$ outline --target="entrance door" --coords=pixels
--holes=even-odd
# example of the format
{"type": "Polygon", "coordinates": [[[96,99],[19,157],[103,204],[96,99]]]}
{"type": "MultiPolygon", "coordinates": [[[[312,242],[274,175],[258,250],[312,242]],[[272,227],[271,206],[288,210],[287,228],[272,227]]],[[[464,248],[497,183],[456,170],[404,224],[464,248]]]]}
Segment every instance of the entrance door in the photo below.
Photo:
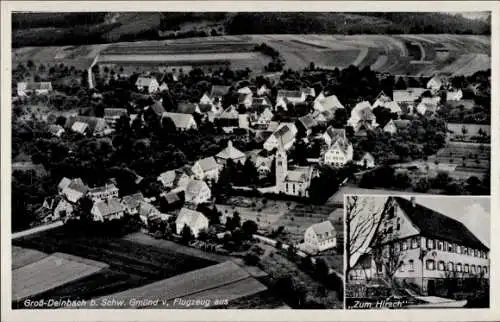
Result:
{"type": "Polygon", "coordinates": [[[436,294],[435,282],[434,280],[430,280],[428,281],[427,290],[428,296],[435,296],[436,294]]]}

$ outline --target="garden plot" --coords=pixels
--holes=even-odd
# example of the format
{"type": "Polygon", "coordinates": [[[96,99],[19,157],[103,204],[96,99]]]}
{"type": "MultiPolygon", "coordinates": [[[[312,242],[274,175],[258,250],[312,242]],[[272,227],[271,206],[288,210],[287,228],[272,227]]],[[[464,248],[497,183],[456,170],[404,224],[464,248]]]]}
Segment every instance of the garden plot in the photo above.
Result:
{"type": "Polygon", "coordinates": [[[15,246],[12,246],[12,269],[14,270],[19,268],[36,262],[50,255],[46,254],[48,253],[41,252],[37,250],[26,248],[19,247],[15,246]]]}
{"type": "Polygon", "coordinates": [[[14,270],[12,273],[12,301],[18,301],[33,296],[68,283],[96,273],[109,266],[103,263],[82,258],[66,254],[56,253],[38,261],[14,270]]]}

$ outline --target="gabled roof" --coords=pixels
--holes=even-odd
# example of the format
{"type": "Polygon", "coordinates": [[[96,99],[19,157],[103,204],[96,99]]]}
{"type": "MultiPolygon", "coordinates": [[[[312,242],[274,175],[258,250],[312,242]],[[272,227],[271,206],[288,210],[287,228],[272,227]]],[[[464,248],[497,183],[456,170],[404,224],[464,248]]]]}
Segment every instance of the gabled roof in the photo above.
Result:
{"type": "Polygon", "coordinates": [[[251,94],[252,92],[252,90],[247,86],[240,88],[236,91],[239,93],[246,94],[251,94]]]}
{"type": "Polygon", "coordinates": [[[230,88],[230,86],[213,85],[211,89],[210,96],[211,97],[220,97],[224,96],[229,92],[230,88]]]}
{"type": "Polygon", "coordinates": [[[279,90],[277,94],[277,97],[290,98],[297,98],[295,99],[302,98],[302,93],[301,91],[285,90],[279,90]]]}
{"type": "Polygon", "coordinates": [[[359,111],[359,116],[361,121],[371,121],[376,119],[376,117],[373,113],[371,109],[367,107],[365,107],[359,111]]]}
{"type": "Polygon", "coordinates": [[[104,117],[113,117],[117,116],[120,117],[128,114],[127,109],[121,108],[105,108],[104,111],[104,117]]]}
{"type": "Polygon", "coordinates": [[[336,237],[336,231],[331,221],[327,220],[320,223],[317,223],[310,226],[310,227],[317,236],[319,242],[334,237],[336,237]],[[328,233],[328,236],[326,236],[326,233],[328,233]]]}
{"type": "Polygon", "coordinates": [[[339,149],[345,154],[347,154],[347,151],[350,144],[347,140],[339,137],[337,137],[328,149],[328,150],[332,150],[339,149]]]}
{"type": "Polygon", "coordinates": [[[236,119],[240,116],[239,115],[238,111],[235,106],[231,105],[232,106],[227,107],[221,114],[217,116],[217,118],[228,119],[236,119]]]}
{"type": "Polygon", "coordinates": [[[48,128],[49,132],[53,135],[59,135],[59,133],[64,132],[64,128],[62,126],[55,124],[50,124],[48,128]]]}
{"type": "Polygon", "coordinates": [[[72,180],[66,177],[63,177],[59,183],[58,186],[58,188],[62,190],[63,189],[67,187],[72,181],[72,180]]]}
{"type": "Polygon", "coordinates": [[[206,157],[208,158],[201,159],[196,162],[201,166],[201,167],[204,172],[212,170],[218,168],[218,165],[214,157],[206,157]]]}
{"type": "Polygon", "coordinates": [[[273,135],[277,140],[279,144],[284,145],[288,144],[289,142],[293,141],[294,137],[293,133],[288,125],[285,125],[277,130],[277,131],[273,133],[273,135]]]}
{"type": "Polygon", "coordinates": [[[209,104],[198,104],[198,106],[200,110],[200,112],[204,113],[208,113],[208,112],[212,111],[213,107],[213,105],[209,104]]]}
{"type": "Polygon", "coordinates": [[[138,78],[135,84],[137,86],[145,87],[149,87],[153,81],[154,80],[156,80],[152,77],[138,77],[138,78]]]}
{"type": "Polygon", "coordinates": [[[314,88],[306,87],[307,88],[302,88],[301,87],[300,92],[305,94],[307,96],[313,96],[313,97],[315,96],[315,92],[314,88]]]}
{"type": "Polygon", "coordinates": [[[411,121],[409,120],[392,120],[392,121],[397,128],[404,128],[409,126],[410,124],[411,126],[411,121]]]}
{"type": "Polygon", "coordinates": [[[215,157],[226,160],[229,159],[240,159],[245,157],[245,154],[239,150],[234,147],[231,141],[228,141],[227,147],[218,153],[215,157]]]}
{"type": "Polygon", "coordinates": [[[319,102],[323,107],[324,109],[328,110],[340,108],[344,108],[344,107],[338,99],[336,95],[331,95],[319,100],[319,102]]]}
{"type": "Polygon", "coordinates": [[[75,178],[77,179],[73,179],[66,187],[66,189],[69,189],[85,194],[89,189],[80,178],[75,178]]]}
{"type": "Polygon", "coordinates": [[[194,227],[199,227],[205,224],[208,220],[208,218],[204,216],[201,212],[196,211],[186,208],[182,208],[178,215],[176,219],[176,224],[184,224],[191,228],[194,227]]]}
{"type": "Polygon", "coordinates": [[[95,204],[95,206],[101,215],[104,217],[124,211],[124,208],[117,198],[110,198],[110,199],[98,201],[95,204]]]}
{"type": "Polygon", "coordinates": [[[157,213],[159,213],[159,210],[157,209],[151,204],[147,202],[141,202],[138,211],[140,216],[145,217],[149,217],[149,215],[157,213]]]}
{"type": "Polygon", "coordinates": [[[130,208],[134,208],[138,207],[141,203],[145,201],[143,194],[140,192],[133,194],[124,196],[122,199],[122,203],[127,207],[130,208]]]}
{"type": "Polygon", "coordinates": [[[419,98],[427,89],[423,88],[408,88],[404,90],[394,90],[393,93],[393,100],[398,103],[403,102],[413,102],[419,98]]]}
{"type": "Polygon", "coordinates": [[[88,193],[89,192],[90,194],[94,194],[109,191],[118,191],[118,188],[114,185],[116,184],[106,184],[103,186],[96,187],[89,189],[88,193]]]}
{"type": "Polygon", "coordinates": [[[197,108],[197,104],[193,103],[185,102],[181,102],[180,104],[179,102],[177,109],[177,113],[191,114],[195,113],[197,108]]]}
{"type": "Polygon", "coordinates": [[[417,226],[423,236],[436,238],[481,250],[489,250],[489,248],[485,245],[462,223],[438,212],[416,203],[413,205],[411,201],[400,197],[392,197],[406,214],[413,224],[417,226]]]}
{"type": "Polygon", "coordinates": [[[341,138],[342,139],[347,140],[346,133],[345,129],[333,128],[335,127],[331,126],[329,127],[328,127],[325,133],[325,134],[329,136],[332,142],[334,142],[337,138],[341,138]]]}
{"type": "Polygon", "coordinates": [[[268,98],[263,96],[264,97],[254,97],[252,103],[252,107],[265,106],[271,106],[271,103],[268,98]]]}
{"type": "Polygon", "coordinates": [[[161,101],[156,101],[151,105],[149,107],[157,116],[161,116],[164,112],[165,114],[165,110],[161,101]]]}
{"type": "Polygon", "coordinates": [[[363,157],[360,157],[359,161],[364,160],[366,159],[375,161],[375,159],[371,153],[367,152],[366,152],[361,156],[363,157]]]}
{"type": "Polygon", "coordinates": [[[17,88],[21,90],[48,90],[48,91],[52,90],[52,86],[51,82],[20,82],[18,83],[17,84],[17,88]]]}
{"type": "Polygon", "coordinates": [[[301,117],[298,120],[306,130],[314,127],[317,126],[317,123],[315,119],[309,114],[306,115],[301,117]]]}
{"type": "Polygon", "coordinates": [[[369,109],[371,112],[371,104],[367,101],[363,101],[358,103],[357,103],[353,109],[352,112],[356,111],[355,112],[359,113],[363,110],[369,109]]]}
{"type": "Polygon", "coordinates": [[[190,180],[186,187],[185,192],[186,197],[188,198],[197,196],[203,189],[207,188],[209,189],[208,185],[204,181],[200,180],[190,180]]]}
{"type": "Polygon", "coordinates": [[[247,98],[248,97],[252,98],[253,97],[249,94],[241,93],[238,95],[238,100],[237,100],[239,104],[243,103],[247,98]]]}
{"type": "Polygon", "coordinates": [[[171,119],[175,125],[177,127],[175,128],[185,129],[191,126],[191,124],[196,124],[194,119],[192,115],[191,114],[177,113],[169,112],[165,112],[164,114],[163,112],[163,117],[167,117],[171,119]]]}
{"type": "Polygon", "coordinates": [[[88,126],[88,130],[92,133],[99,132],[97,131],[102,131],[107,128],[107,124],[104,118],[100,118],[91,116],[83,116],[80,115],[76,116],[70,116],[67,120],[65,126],[67,128],[72,128],[72,127],[75,122],[79,122],[86,123],[88,126]]]}
{"type": "Polygon", "coordinates": [[[71,127],[71,130],[75,132],[77,132],[83,135],[88,128],[89,127],[87,123],[82,122],[78,121],[75,121],[71,127]]]}
{"type": "Polygon", "coordinates": [[[176,170],[170,170],[160,174],[158,177],[158,181],[163,182],[161,183],[165,185],[170,182],[174,182],[174,181],[176,177],[176,170]]]}

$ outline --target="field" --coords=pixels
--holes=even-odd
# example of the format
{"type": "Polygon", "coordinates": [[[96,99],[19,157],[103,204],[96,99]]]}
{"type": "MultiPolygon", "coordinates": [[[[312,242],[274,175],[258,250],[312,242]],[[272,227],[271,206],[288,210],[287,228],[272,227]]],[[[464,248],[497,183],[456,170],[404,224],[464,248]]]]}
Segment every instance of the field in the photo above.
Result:
{"type": "Polygon", "coordinates": [[[182,274],[138,288],[100,298],[94,299],[99,303],[112,300],[123,301],[126,303],[124,307],[145,307],[164,308],[168,307],[173,308],[198,308],[216,305],[216,300],[225,299],[230,301],[242,297],[248,296],[265,290],[268,288],[250,276],[247,272],[231,261],[226,262],[201,269],[182,274]],[[140,303],[134,306],[129,299],[147,299],[153,299],[160,298],[164,301],[156,304],[146,303],[140,303]],[[187,307],[175,301],[178,297],[184,300],[202,300],[208,302],[203,302],[198,305],[187,307]]]}
{"type": "MultiPolygon", "coordinates": [[[[280,235],[279,239],[286,243],[298,244],[303,239],[305,230],[314,223],[318,223],[326,220],[330,218],[330,214],[336,210],[334,206],[328,205],[324,206],[308,205],[296,202],[247,197],[243,198],[237,197],[232,197],[224,205],[220,204],[216,205],[217,209],[223,214],[222,223],[227,216],[232,216],[235,211],[239,213],[242,223],[246,220],[254,220],[258,225],[260,230],[270,233],[281,226],[285,227],[284,233],[280,235]]],[[[342,221],[337,218],[332,221],[338,233],[343,233],[343,228],[342,221]]]]}
{"type": "Polygon", "coordinates": [[[462,132],[462,128],[465,127],[467,131],[466,136],[478,136],[479,129],[481,129],[485,132],[487,136],[491,136],[491,129],[489,125],[466,124],[459,123],[448,123],[447,125],[447,129],[451,131],[455,134],[463,135],[462,132]]]}
{"type": "Polygon", "coordinates": [[[14,270],[21,267],[34,263],[50,255],[33,249],[32,249],[13,246],[12,249],[12,269],[14,270]]]}
{"type": "MultiPolygon", "coordinates": [[[[400,75],[407,74],[429,76],[438,72],[446,72],[458,75],[469,75],[477,71],[490,68],[491,58],[490,38],[486,36],[456,35],[441,34],[435,35],[285,35],[253,35],[188,38],[176,40],[149,41],[120,43],[104,45],[17,48],[13,50],[13,63],[25,62],[29,59],[44,63],[63,63],[68,65],[89,66],[99,52],[102,61],[106,61],[108,55],[128,57],[137,61],[137,55],[155,55],[155,61],[171,62],[175,59],[187,60],[194,54],[218,54],[217,59],[229,60],[235,69],[248,67],[256,71],[261,70],[271,59],[260,54],[256,56],[240,56],[252,52],[255,44],[266,43],[281,53],[285,61],[285,68],[300,69],[308,66],[312,61],[317,66],[328,68],[343,68],[352,64],[361,67],[370,66],[373,70],[400,75]],[[447,50],[446,59],[442,59],[437,56],[437,51],[447,50]]],[[[193,56],[205,60],[206,56],[193,56]]],[[[145,56],[144,61],[152,56],[145,56]]]]}
{"type": "Polygon", "coordinates": [[[428,160],[433,161],[437,161],[440,163],[445,163],[456,165],[455,172],[463,172],[467,175],[482,175],[490,166],[490,162],[491,149],[489,144],[462,143],[458,142],[450,142],[434,156],[428,160]]]}
{"type": "Polygon", "coordinates": [[[13,301],[18,301],[42,293],[60,286],[85,277],[93,274],[107,267],[107,265],[102,263],[60,253],[56,253],[40,260],[13,270],[12,275],[12,297],[13,301]]]}
{"type": "Polygon", "coordinates": [[[101,272],[78,282],[70,283],[44,293],[44,298],[56,296],[85,299],[123,291],[133,287],[137,287],[193,270],[212,265],[214,261],[191,256],[168,249],[143,245],[116,237],[108,237],[90,236],[71,231],[64,227],[60,227],[52,230],[13,240],[13,245],[36,249],[47,253],[62,252],[106,263],[109,267],[101,272]]]}

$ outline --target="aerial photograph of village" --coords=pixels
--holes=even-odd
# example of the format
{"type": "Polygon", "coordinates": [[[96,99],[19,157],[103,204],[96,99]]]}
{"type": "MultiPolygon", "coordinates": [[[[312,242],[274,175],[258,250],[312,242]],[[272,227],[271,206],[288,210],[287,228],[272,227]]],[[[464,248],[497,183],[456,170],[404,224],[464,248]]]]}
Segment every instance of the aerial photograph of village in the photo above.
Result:
{"type": "Polygon", "coordinates": [[[11,179],[12,309],[355,309],[417,307],[489,307],[489,236],[478,235],[476,224],[489,229],[490,159],[491,87],[491,12],[172,12],[163,12],[12,12],[11,179]],[[456,208],[437,207],[430,200],[445,200],[456,208]],[[485,214],[474,223],[466,215],[485,214]]]}

